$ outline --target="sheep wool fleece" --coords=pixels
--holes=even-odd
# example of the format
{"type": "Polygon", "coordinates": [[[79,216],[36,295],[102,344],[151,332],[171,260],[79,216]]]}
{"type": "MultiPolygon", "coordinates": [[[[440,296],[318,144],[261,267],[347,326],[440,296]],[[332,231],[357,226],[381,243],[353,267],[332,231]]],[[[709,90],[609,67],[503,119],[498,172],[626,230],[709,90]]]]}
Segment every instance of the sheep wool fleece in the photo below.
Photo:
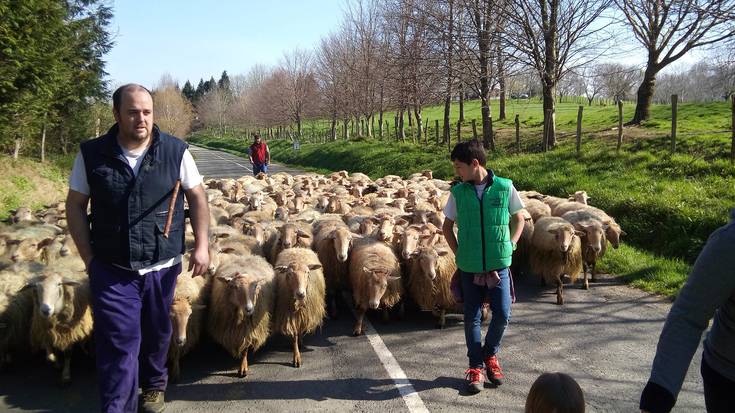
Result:
{"type": "Polygon", "coordinates": [[[473,185],[466,182],[455,186],[450,190],[457,204],[458,247],[456,255],[457,266],[463,271],[469,273],[480,273],[509,267],[512,259],[512,245],[510,241],[509,218],[509,201],[512,185],[512,181],[508,179],[494,176],[491,184],[486,187],[482,194],[482,198],[478,200],[477,194],[473,185]],[[482,253],[478,255],[478,248],[482,253]]]}

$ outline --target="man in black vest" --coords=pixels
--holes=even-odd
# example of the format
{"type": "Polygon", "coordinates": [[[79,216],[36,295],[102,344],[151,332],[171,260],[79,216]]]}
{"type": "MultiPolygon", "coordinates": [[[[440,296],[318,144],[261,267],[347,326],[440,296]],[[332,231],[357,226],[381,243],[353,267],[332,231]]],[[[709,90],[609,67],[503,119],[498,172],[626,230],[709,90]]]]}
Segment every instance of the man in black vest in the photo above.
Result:
{"type": "Polygon", "coordinates": [[[66,204],[68,227],[89,274],[95,330],[98,382],[103,412],[161,412],[164,408],[164,393],[168,379],[165,365],[172,329],[169,314],[177,277],[180,273],[185,234],[184,194],[190,206],[190,216],[195,238],[195,246],[190,257],[188,270],[195,276],[205,274],[209,261],[207,238],[209,217],[207,200],[198,171],[185,142],[159,131],[153,123],[153,101],[150,92],[140,85],[128,84],[117,89],[113,95],[113,110],[116,123],[105,135],[81,144],[72,172],[66,204]],[[138,387],[144,392],[138,404],[138,387]],[[91,216],[87,216],[87,206],[91,201],[91,216]]]}

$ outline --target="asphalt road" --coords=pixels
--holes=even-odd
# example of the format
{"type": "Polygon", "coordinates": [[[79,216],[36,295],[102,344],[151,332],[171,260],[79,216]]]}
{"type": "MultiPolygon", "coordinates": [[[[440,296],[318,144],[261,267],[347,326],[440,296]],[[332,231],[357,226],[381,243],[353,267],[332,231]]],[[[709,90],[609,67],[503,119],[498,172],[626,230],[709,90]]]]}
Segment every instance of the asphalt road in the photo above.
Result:
{"type": "MultiPolygon", "coordinates": [[[[541,287],[538,279],[516,278],[517,301],[512,308],[513,316],[503,342],[500,358],[507,376],[506,382],[498,388],[489,388],[477,395],[465,394],[463,379],[467,361],[463,325],[459,315],[449,316],[445,330],[435,330],[432,314],[408,310],[405,319],[383,323],[377,313],[369,315],[375,334],[351,337],[353,318],[348,304],[342,303],[341,316],[335,320],[327,320],[321,330],[305,339],[301,369],[291,367],[290,342],[276,335],[251,360],[250,375],[242,379],[235,376],[238,363],[215,344],[206,340],[182,361],[182,379],[177,383],[171,383],[166,394],[168,412],[284,412],[335,411],[400,412],[443,411],[522,412],[526,395],[536,377],[543,372],[562,371],[572,375],[584,389],[588,412],[636,412],[641,389],[647,380],[658,337],[670,305],[666,300],[617,283],[612,278],[602,276],[588,291],[575,287],[565,288],[565,306],[557,306],[553,289],[541,287]]],[[[93,358],[79,352],[72,364],[73,384],[63,389],[57,384],[58,372],[39,357],[28,363],[16,365],[0,374],[0,412],[98,412],[93,358]]],[[[705,411],[700,373],[701,350],[695,355],[674,412],[705,411]]],[[[197,160],[205,177],[209,166],[201,160],[228,154],[197,152],[197,160]]]]}
{"type": "MultiPolygon", "coordinates": [[[[216,178],[238,178],[244,175],[252,175],[252,166],[247,158],[242,158],[226,152],[211,150],[206,148],[190,145],[189,149],[196,162],[200,173],[205,179],[216,178]]],[[[302,171],[280,164],[271,162],[269,165],[269,173],[285,172],[293,174],[303,173],[302,171]]]]}

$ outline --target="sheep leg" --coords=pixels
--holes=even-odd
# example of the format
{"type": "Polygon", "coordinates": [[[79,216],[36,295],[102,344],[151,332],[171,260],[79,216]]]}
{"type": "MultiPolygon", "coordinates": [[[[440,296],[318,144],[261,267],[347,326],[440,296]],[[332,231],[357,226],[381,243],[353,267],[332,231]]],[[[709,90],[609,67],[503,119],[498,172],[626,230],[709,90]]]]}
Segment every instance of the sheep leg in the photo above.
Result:
{"type": "Polygon", "coordinates": [[[557,303],[558,305],[562,305],[564,304],[563,293],[563,284],[561,280],[561,276],[557,274],[557,281],[556,279],[557,287],[557,292],[556,290],[557,298],[557,303]]]}
{"type": "Polygon", "coordinates": [[[248,365],[247,356],[249,347],[246,347],[242,354],[242,357],[240,367],[238,373],[239,377],[246,377],[248,372],[248,365]]]}
{"type": "Polygon", "coordinates": [[[445,326],[445,315],[446,311],[444,309],[440,309],[438,312],[438,321],[436,327],[436,328],[441,329],[443,329],[445,326]]]}
{"type": "Polygon", "coordinates": [[[584,274],[584,288],[585,290],[589,290],[589,284],[588,273],[585,269],[584,274]]]}
{"type": "Polygon", "coordinates": [[[338,317],[337,305],[336,300],[336,292],[333,291],[330,295],[330,297],[328,303],[328,312],[331,319],[337,319],[338,317]]]}
{"type": "Polygon", "coordinates": [[[71,380],[70,368],[71,354],[71,349],[66,349],[68,350],[63,351],[62,355],[63,359],[63,365],[61,377],[61,381],[62,385],[70,384],[71,380]]]}
{"type": "Polygon", "coordinates": [[[594,283],[596,280],[596,262],[593,262],[591,265],[591,279],[594,283]]]}
{"type": "Polygon", "coordinates": [[[362,335],[364,334],[363,325],[363,319],[367,308],[359,307],[356,309],[357,315],[355,325],[353,331],[353,335],[356,336],[362,335]]]}
{"type": "Polygon", "coordinates": [[[179,360],[180,358],[178,353],[174,354],[171,360],[170,366],[168,370],[169,376],[172,380],[173,381],[178,381],[180,374],[180,367],[179,360]]]}
{"type": "Polygon", "coordinates": [[[298,368],[302,367],[301,366],[301,355],[299,349],[299,337],[298,335],[294,335],[292,342],[293,342],[293,367],[298,368]]]}
{"type": "Polygon", "coordinates": [[[388,323],[390,320],[390,316],[389,311],[387,308],[383,308],[382,313],[382,322],[384,323],[388,323]]]}
{"type": "Polygon", "coordinates": [[[403,320],[405,317],[405,304],[402,300],[399,305],[397,317],[399,318],[397,319],[403,320]]]}
{"type": "Polygon", "coordinates": [[[486,322],[488,321],[489,317],[489,306],[485,304],[483,304],[481,308],[481,323],[486,322]]]}

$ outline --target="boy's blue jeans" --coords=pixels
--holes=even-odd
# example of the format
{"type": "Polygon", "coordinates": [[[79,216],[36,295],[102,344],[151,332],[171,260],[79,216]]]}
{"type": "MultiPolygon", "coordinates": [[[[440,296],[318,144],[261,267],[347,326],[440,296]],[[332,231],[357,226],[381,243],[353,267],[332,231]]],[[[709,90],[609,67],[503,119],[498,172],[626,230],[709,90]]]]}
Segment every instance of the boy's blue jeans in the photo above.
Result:
{"type": "Polygon", "coordinates": [[[498,354],[502,338],[511,316],[511,285],[508,268],[497,271],[501,282],[492,289],[474,284],[474,274],[460,271],[464,303],[464,328],[470,368],[482,368],[485,357],[498,354]],[[481,334],[481,312],[483,301],[487,294],[490,299],[490,307],[492,314],[483,346],[481,334]]]}
{"type": "Polygon", "coordinates": [[[258,173],[262,172],[267,174],[268,172],[268,164],[253,164],[253,176],[258,175],[258,173]]]}

